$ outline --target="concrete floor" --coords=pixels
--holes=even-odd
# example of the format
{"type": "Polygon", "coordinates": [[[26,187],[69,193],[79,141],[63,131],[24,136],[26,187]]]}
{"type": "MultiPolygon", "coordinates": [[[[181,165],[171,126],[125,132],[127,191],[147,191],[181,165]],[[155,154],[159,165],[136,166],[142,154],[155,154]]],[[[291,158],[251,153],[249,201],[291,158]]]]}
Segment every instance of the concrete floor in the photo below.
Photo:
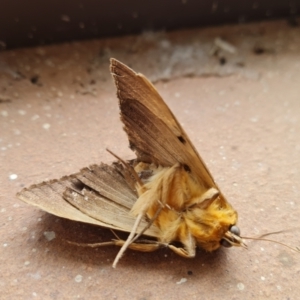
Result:
{"type": "MultiPolygon", "coordinates": [[[[230,202],[239,211],[239,225],[244,235],[255,236],[268,232],[299,227],[300,195],[300,27],[291,27],[284,21],[231,26],[162,33],[146,33],[140,36],[90,41],[10,51],[0,53],[0,172],[1,192],[0,261],[1,265],[0,290],[1,299],[242,299],[299,299],[300,254],[273,243],[254,241],[248,243],[249,249],[222,249],[213,253],[198,251],[195,259],[184,259],[165,249],[152,253],[127,252],[115,270],[111,266],[118,249],[113,247],[93,249],[77,247],[66,242],[98,242],[110,240],[113,236],[108,230],[55,217],[19,201],[15,195],[22,187],[75,172],[89,164],[113,161],[104,148],[109,148],[123,158],[132,157],[118,115],[117,97],[108,69],[109,57],[117,58],[153,80],[157,88],[182,124],[230,202]],[[235,47],[235,52],[216,47],[215,37],[220,37],[235,47]]],[[[272,237],[293,246],[300,246],[300,229],[272,237]]]]}

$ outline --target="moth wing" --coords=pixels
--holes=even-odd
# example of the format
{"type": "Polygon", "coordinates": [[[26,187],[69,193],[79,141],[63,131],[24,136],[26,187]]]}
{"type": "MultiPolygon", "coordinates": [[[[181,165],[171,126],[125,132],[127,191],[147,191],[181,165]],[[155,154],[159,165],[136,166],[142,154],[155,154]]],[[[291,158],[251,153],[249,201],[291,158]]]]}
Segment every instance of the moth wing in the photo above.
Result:
{"type": "Polygon", "coordinates": [[[164,166],[172,166],[178,162],[188,168],[196,176],[199,183],[205,188],[218,187],[204,162],[191,142],[185,132],[153,85],[141,74],[136,73],[128,67],[115,59],[111,59],[111,72],[117,88],[117,95],[119,99],[119,104],[121,112],[121,119],[124,124],[124,128],[128,136],[131,149],[134,150],[139,161],[155,163],[164,166]]]}
{"type": "MultiPolygon", "coordinates": [[[[59,180],[52,180],[25,188],[18,193],[17,197],[21,200],[32,205],[36,206],[45,211],[54,215],[68,219],[96,225],[121,231],[130,232],[136,218],[130,215],[130,211],[137,198],[134,191],[120,172],[120,169],[113,165],[109,166],[105,164],[100,165],[93,165],[88,168],[82,169],[79,173],[64,177],[59,180]]],[[[158,237],[158,230],[156,226],[151,226],[145,233],[146,236],[158,237]]],[[[138,232],[147,226],[147,220],[142,220],[138,232]]]]}

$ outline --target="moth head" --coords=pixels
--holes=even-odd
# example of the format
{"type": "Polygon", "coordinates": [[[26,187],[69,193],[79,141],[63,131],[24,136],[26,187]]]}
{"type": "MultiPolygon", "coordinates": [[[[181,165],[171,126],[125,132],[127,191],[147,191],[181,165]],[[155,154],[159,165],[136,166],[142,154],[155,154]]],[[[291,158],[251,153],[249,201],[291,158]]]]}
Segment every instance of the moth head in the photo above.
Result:
{"type": "Polygon", "coordinates": [[[247,248],[246,244],[245,244],[240,236],[240,230],[238,226],[234,225],[232,225],[229,229],[229,230],[225,232],[224,237],[221,239],[220,244],[225,247],[230,247],[234,246],[247,248]]]}
{"type": "Polygon", "coordinates": [[[236,226],[237,220],[237,213],[221,194],[219,194],[210,199],[207,199],[198,205],[192,207],[187,211],[186,220],[189,230],[196,240],[198,245],[202,248],[208,251],[212,251],[217,249],[221,246],[229,247],[232,246],[239,246],[246,247],[240,236],[240,229],[236,226]]]}

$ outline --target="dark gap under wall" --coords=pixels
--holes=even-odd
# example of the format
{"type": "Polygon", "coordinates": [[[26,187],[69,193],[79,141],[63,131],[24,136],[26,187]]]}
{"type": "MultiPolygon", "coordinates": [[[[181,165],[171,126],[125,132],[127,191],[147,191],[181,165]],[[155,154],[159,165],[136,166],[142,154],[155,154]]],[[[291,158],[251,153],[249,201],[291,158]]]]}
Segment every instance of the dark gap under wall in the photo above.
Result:
{"type": "Polygon", "coordinates": [[[0,2],[0,50],[68,41],[138,33],[148,30],[169,30],[199,26],[204,26],[228,23],[241,23],[258,20],[281,18],[288,18],[292,26],[296,27],[300,4],[300,0],[288,1],[281,0],[277,1],[265,0],[248,1],[232,0],[216,1],[208,0],[204,1],[192,0],[170,0],[160,1],[156,0],[148,1],[129,0],[125,1],[95,0],[76,1],[72,0],[61,1],[55,0],[48,0],[42,1],[32,0],[15,2],[6,0],[0,2]]]}

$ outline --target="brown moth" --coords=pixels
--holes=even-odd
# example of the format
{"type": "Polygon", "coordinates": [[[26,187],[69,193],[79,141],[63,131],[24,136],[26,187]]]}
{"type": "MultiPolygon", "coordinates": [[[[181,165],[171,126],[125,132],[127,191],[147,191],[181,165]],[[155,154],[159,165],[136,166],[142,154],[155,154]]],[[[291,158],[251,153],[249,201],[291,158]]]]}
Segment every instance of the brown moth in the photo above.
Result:
{"type": "Polygon", "coordinates": [[[111,59],[110,69],[117,88],[121,118],[129,140],[130,148],[136,153],[136,158],[130,161],[124,161],[109,151],[118,160],[110,165],[102,163],[85,168],[78,173],[66,176],[58,180],[52,180],[25,188],[17,194],[18,198],[57,216],[130,233],[126,241],[118,239],[96,245],[96,246],[115,245],[122,247],[113,264],[114,268],[126,248],[148,252],[165,246],[184,257],[194,258],[197,246],[209,251],[217,250],[220,246],[245,246],[242,240],[237,225],[237,213],[228,202],[218,187],[208,169],[183,129],[155,88],[146,78],[115,59],[111,59]],[[181,247],[174,246],[173,242],[179,242],[181,247]]]}

